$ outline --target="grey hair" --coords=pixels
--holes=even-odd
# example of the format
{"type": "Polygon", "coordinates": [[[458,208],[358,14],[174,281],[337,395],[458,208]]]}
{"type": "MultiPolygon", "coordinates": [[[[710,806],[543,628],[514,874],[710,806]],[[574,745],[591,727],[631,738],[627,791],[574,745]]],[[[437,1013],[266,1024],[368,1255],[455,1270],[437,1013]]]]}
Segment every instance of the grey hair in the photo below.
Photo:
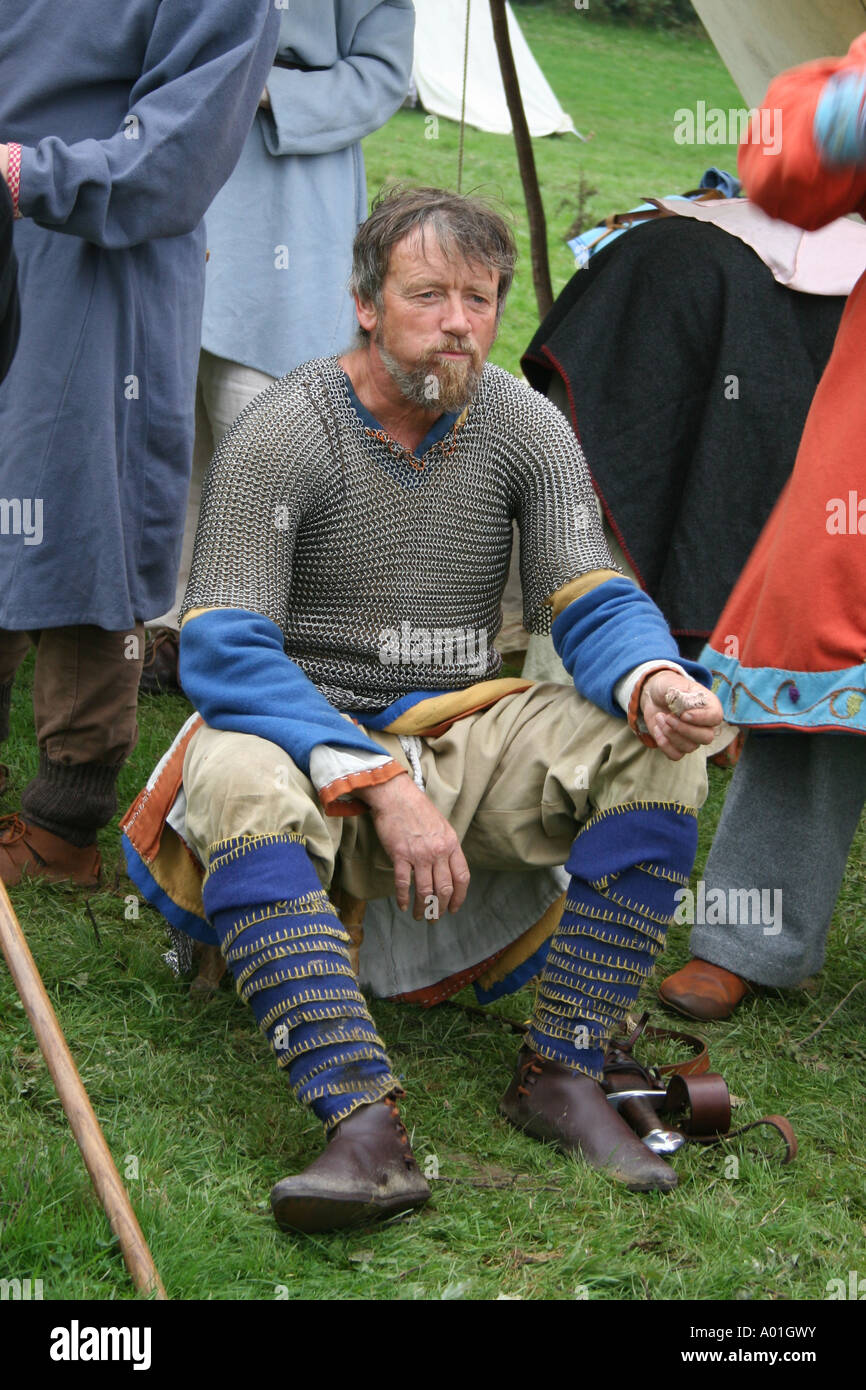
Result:
{"type": "MultiPolygon", "coordinates": [[[[458,258],[483,265],[498,274],[497,322],[501,316],[514,274],[517,252],[514,236],[504,218],[479,197],[453,194],[433,187],[407,188],[396,186],[384,190],[375,200],[369,217],[359,228],[354,241],[350,291],[363,303],[372,304],[380,313],[383,305],[383,286],[388,271],[392,247],[418,229],[422,238],[429,227],[446,259],[458,258]]],[[[362,340],[370,335],[359,325],[362,340]]]]}

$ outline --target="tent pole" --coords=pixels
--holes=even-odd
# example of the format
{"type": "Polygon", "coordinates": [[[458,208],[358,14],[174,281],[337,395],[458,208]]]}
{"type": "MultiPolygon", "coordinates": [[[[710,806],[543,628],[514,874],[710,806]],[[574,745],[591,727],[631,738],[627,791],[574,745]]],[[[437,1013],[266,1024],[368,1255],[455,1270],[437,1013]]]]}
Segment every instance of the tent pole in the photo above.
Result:
{"type": "Polygon", "coordinates": [[[508,28],[505,0],[489,0],[494,34],[507,103],[512,122],[519,166],[527,209],[529,223],[533,278],[540,320],[544,319],[553,305],[553,296],[548,255],[545,214],[538,181],[530,134],[521,96],[508,28]]]}
{"type": "Polygon", "coordinates": [[[465,140],[469,50],[470,38],[471,0],[466,0],[466,16],[464,46],[461,110],[458,163],[457,190],[458,194],[462,193],[465,140]]]}

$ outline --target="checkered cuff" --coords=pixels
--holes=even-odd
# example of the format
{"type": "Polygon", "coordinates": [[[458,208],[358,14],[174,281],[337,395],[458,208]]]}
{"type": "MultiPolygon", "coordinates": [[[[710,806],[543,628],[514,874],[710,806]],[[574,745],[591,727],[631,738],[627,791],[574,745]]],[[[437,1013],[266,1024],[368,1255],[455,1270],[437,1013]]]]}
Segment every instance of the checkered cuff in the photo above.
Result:
{"type": "Polygon", "coordinates": [[[12,201],[15,218],[20,218],[22,214],[19,209],[19,202],[21,159],[21,145],[10,141],[7,146],[8,156],[8,165],[6,179],[12,201]]]}

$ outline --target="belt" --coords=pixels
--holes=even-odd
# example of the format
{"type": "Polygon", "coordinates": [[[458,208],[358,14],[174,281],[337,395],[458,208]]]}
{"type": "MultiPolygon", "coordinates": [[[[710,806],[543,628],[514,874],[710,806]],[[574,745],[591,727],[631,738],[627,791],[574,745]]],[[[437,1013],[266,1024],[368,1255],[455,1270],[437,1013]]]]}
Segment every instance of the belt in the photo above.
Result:
{"type": "Polygon", "coordinates": [[[306,72],[312,72],[329,71],[328,67],[318,67],[292,61],[278,56],[274,59],[273,66],[291,70],[306,72]]]}

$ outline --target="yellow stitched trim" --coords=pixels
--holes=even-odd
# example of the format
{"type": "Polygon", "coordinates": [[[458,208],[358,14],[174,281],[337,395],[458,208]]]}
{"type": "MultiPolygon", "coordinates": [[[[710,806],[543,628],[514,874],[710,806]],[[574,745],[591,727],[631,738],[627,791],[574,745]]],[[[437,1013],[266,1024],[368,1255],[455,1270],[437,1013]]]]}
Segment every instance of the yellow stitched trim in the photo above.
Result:
{"type": "MultiPolygon", "coordinates": [[[[576,1065],[570,1057],[566,1062],[560,1054],[547,1046],[541,1039],[537,1039],[531,1028],[526,1036],[532,1051],[543,1058],[565,1065],[579,1074],[590,1076],[593,1080],[599,1080],[601,1076],[600,1071],[583,1066],[576,1065]]],[[[598,1046],[603,1047],[605,1042],[601,1042],[598,1046]]]]}
{"type": "MultiPolygon", "coordinates": [[[[237,920],[225,935],[223,942],[223,951],[229,949],[234,942],[246,929],[270,920],[276,920],[282,917],[321,915],[331,919],[331,924],[341,925],[335,910],[324,892],[320,890],[301,898],[270,903],[265,907],[252,912],[237,920]]],[[[324,931],[324,927],[320,927],[310,922],[311,929],[324,931]]],[[[348,935],[342,928],[344,939],[348,940],[348,935]]]]}
{"type": "Polygon", "coordinates": [[[623,579],[622,575],[616,571],[608,569],[598,569],[583,574],[571,580],[547,598],[544,603],[551,607],[554,620],[570,604],[611,579],[623,579]]]}
{"type": "Polygon", "coordinates": [[[288,949],[280,944],[268,951],[262,952],[259,959],[248,964],[235,976],[238,989],[266,965],[283,960],[298,960],[300,964],[306,956],[319,956],[326,955],[336,963],[346,964],[350,963],[348,953],[344,947],[341,951],[333,950],[329,951],[318,944],[307,942],[299,942],[288,949]]]}
{"type": "MultiPolygon", "coordinates": [[[[611,965],[610,969],[606,971],[604,966],[600,966],[596,963],[596,967],[593,973],[593,978],[607,983],[624,985],[637,983],[646,977],[646,969],[622,965],[618,967],[611,965]],[[615,968],[618,974],[611,973],[615,968]],[[626,975],[626,979],[621,978],[626,975]]],[[[581,953],[569,953],[563,964],[557,964],[556,969],[564,969],[569,966],[573,966],[573,961],[580,961],[586,963],[588,958],[581,953]]]]}
{"type": "Polygon", "coordinates": [[[208,861],[211,872],[216,866],[215,859],[219,858],[221,866],[247,854],[252,851],[268,845],[296,843],[306,846],[306,837],[294,832],[277,832],[260,835],[246,835],[228,837],[215,842],[208,847],[208,861]]]}
{"type": "MultiPolygon", "coordinates": [[[[293,1091],[296,1096],[319,1076],[333,1068],[350,1065],[369,1060],[381,1060],[384,1054],[384,1044],[378,1037],[363,1039],[367,1046],[353,1047],[351,1051],[340,1053],[310,1069],[293,1084],[293,1091]]],[[[331,1086],[326,1087],[326,1093],[339,1093],[341,1089],[356,1089],[365,1083],[357,1079],[348,1083],[335,1081],[331,1086]]]]}
{"type": "MultiPolygon", "coordinates": [[[[533,1023],[533,1028],[551,1038],[576,1046],[575,1035],[579,1029],[589,1023],[595,1022],[595,1020],[584,1020],[576,1021],[569,1029],[560,1029],[534,1016],[533,1023]]],[[[603,1045],[606,1028],[602,1030],[601,1035],[596,1039],[587,1027],[589,1035],[588,1044],[583,1044],[590,1047],[603,1045]]]]}
{"type": "Polygon", "coordinates": [[[568,976],[552,968],[547,978],[542,980],[539,997],[543,998],[546,984],[558,985],[575,993],[594,999],[602,1000],[606,1002],[622,1002],[621,997],[623,991],[619,989],[613,991],[603,988],[602,983],[596,984],[591,980],[586,978],[582,981],[579,989],[570,984],[568,976]],[[614,993],[618,998],[613,998],[614,993]]]}
{"type": "MultiPolygon", "coordinates": [[[[279,1056],[290,1050],[293,1062],[297,1061],[305,1055],[338,1045],[349,1044],[361,1042],[371,1045],[378,1044],[384,1048],[382,1041],[376,1034],[371,1035],[370,1029],[355,1028],[348,1030],[342,1029],[323,1039],[309,1041],[302,1047],[291,1046],[291,1050],[284,1047],[278,1047],[272,1042],[273,1049],[279,1056]]],[[[316,1074],[316,1068],[308,1074],[312,1076],[316,1074]]],[[[330,1061],[323,1066],[330,1066],[330,1061]]]]}
{"type": "MultiPolygon", "coordinates": [[[[562,1026],[565,1020],[574,1025],[579,1025],[585,1013],[605,1015],[614,1010],[621,1010],[623,1006],[631,1007],[632,999],[608,993],[582,994],[580,998],[572,1003],[570,1012],[564,1013],[559,1007],[551,1007],[546,999],[540,998],[533,1018],[542,1013],[550,1014],[552,1022],[557,1026],[562,1026]]],[[[551,1004],[556,1005],[559,1001],[553,1000],[551,1004]]]]}
{"type": "Polygon", "coordinates": [[[348,977],[356,986],[354,973],[348,964],[345,968],[339,965],[327,966],[312,963],[305,967],[292,970],[282,970],[256,983],[255,988],[239,988],[238,993],[247,1001],[255,994],[294,980],[319,977],[348,977]]]}
{"type": "Polygon", "coordinates": [[[374,1088],[371,1083],[365,1083],[368,1088],[364,1095],[355,1099],[326,1122],[325,1127],[326,1134],[330,1132],[336,1125],[346,1118],[362,1105],[373,1103],[380,1100],[385,1096],[395,1091],[402,1095],[404,1094],[399,1082],[392,1076],[384,1076],[374,1088]]]}
{"type": "Polygon", "coordinates": [[[555,1020],[567,1019],[574,1023],[579,1016],[582,1022],[585,1018],[595,1014],[590,1003],[583,1003],[573,1000],[566,1004],[552,991],[546,991],[543,998],[540,996],[532,1016],[537,1019],[543,1015],[555,1020]]]}
{"type": "MultiPolygon", "coordinates": [[[[317,927],[305,927],[296,931],[287,931],[270,934],[264,938],[258,938],[255,942],[238,947],[231,941],[223,952],[227,961],[232,964],[238,963],[247,957],[259,951],[283,944],[304,942],[314,937],[323,937],[346,946],[349,939],[346,931],[336,929],[328,924],[317,927]]],[[[327,949],[326,945],[319,949],[327,949]]]]}
{"type": "Polygon", "coordinates": [[[301,991],[290,1005],[283,999],[263,1016],[260,1026],[265,1030],[280,1019],[297,1018],[304,1022],[315,1022],[319,1020],[313,1012],[308,1018],[303,1011],[304,1007],[309,1004],[333,1009],[337,1011],[324,1017],[340,1017],[367,1016],[367,1009],[362,998],[359,1002],[346,998],[345,987],[341,986],[328,990],[311,988],[301,991]]]}
{"type": "Polygon", "coordinates": [[[697,810],[682,803],[671,801],[649,800],[638,800],[595,811],[583,824],[580,829],[580,834],[584,833],[599,822],[611,816],[629,813],[634,810],[669,810],[681,815],[697,819],[697,810]]]}
{"type": "Polygon", "coordinates": [[[614,902],[627,911],[634,912],[646,921],[654,922],[667,927],[673,922],[673,913],[658,915],[649,911],[646,905],[634,902],[630,899],[619,897],[611,889],[607,896],[614,902]]]}
{"type": "Polygon", "coordinates": [[[581,958],[583,950],[582,935],[596,943],[600,949],[606,949],[613,954],[625,951],[641,955],[649,952],[656,955],[664,943],[664,935],[657,937],[644,936],[643,940],[633,944],[627,941],[621,940],[611,942],[591,932],[564,938],[557,937],[552,945],[552,949],[567,958],[581,958]]]}
{"type": "Polygon", "coordinates": [[[640,862],[635,865],[636,868],[650,876],[681,886],[687,886],[690,880],[688,875],[667,871],[656,865],[640,862]]]}
{"type": "Polygon", "coordinates": [[[607,1028],[612,1020],[616,1020],[621,1016],[624,1007],[630,1007],[631,1001],[625,1004],[623,1000],[606,999],[599,997],[586,996],[572,1006],[570,1015],[563,1015],[558,1011],[554,1012],[546,1007],[545,1002],[541,1001],[533,1017],[533,1026],[542,1026],[535,1021],[539,1017],[549,1014],[554,1024],[561,1024],[562,1020],[567,1017],[572,1027],[578,1026],[583,1022],[590,1021],[603,1028],[607,1028]]]}
{"type": "MultiPolygon", "coordinates": [[[[598,910],[572,907],[569,909],[567,903],[567,909],[575,912],[580,911],[587,921],[574,924],[574,928],[569,930],[570,924],[563,921],[556,936],[564,940],[571,939],[585,935],[598,940],[606,939],[601,933],[592,929],[591,922],[604,923],[611,927],[618,928],[636,933],[653,941],[664,942],[667,934],[649,925],[647,919],[631,917],[627,919],[613,911],[605,913],[598,910]]],[[[625,941],[611,944],[625,946],[625,941]]]]}

